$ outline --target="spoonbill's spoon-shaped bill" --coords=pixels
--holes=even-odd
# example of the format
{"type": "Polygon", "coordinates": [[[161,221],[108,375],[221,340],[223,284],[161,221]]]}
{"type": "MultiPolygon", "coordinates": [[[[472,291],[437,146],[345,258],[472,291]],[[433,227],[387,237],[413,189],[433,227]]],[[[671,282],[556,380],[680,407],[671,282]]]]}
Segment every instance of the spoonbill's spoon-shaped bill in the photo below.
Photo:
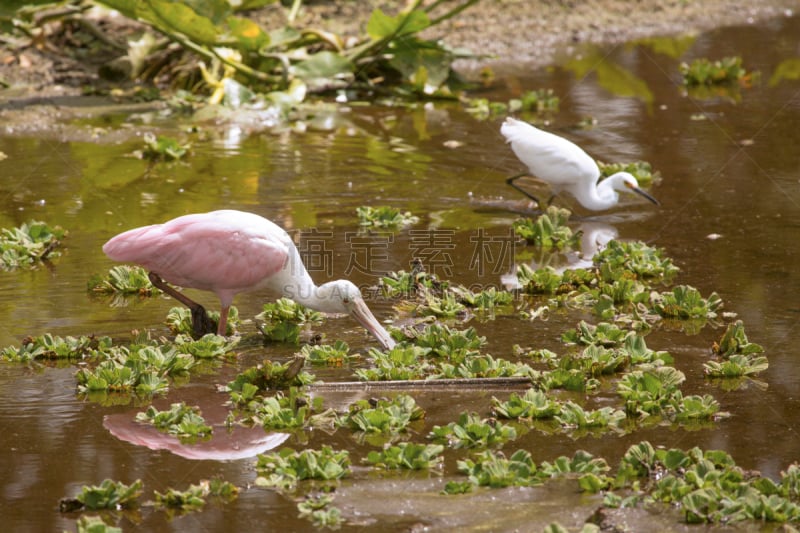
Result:
{"type": "MultiPolygon", "coordinates": [[[[537,128],[523,121],[508,117],[501,127],[501,132],[519,160],[527,166],[531,175],[549,184],[554,196],[563,191],[571,193],[584,208],[596,211],[608,209],[619,203],[619,192],[628,191],[638,193],[653,203],[659,205],[658,201],[640,187],[635,177],[628,172],[618,172],[598,183],[601,174],[597,163],[580,147],[568,140],[537,128]]],[[[538,199],[516,185],[515,180],[526,175],[522,174],[507,179],[507,183],[538,203],[538,199]]]]}
{"type": "Polygon", "coordinates": [[[394,342],[366,305],[359,289],[348,280],[333,281],[317,286],[310,277],[290,236],[280,227],[267,219],[255,214],[233,210],[220,210],[207,213],[181,216],[165,223],[135,228],[113,237],[102,247],[105,254],[114,261],[138,264],[147,269],[154,284],[192,309],[193,326],[198,334],[212,331],[204,308],[165,283],[214,292],[222,304],[217,334],[225,335],[228,312],[235,295],[241,292],[270,289],[312,309],[327,313],[345,313],[351,315],[387,349],[394,347],[394,342]]]}

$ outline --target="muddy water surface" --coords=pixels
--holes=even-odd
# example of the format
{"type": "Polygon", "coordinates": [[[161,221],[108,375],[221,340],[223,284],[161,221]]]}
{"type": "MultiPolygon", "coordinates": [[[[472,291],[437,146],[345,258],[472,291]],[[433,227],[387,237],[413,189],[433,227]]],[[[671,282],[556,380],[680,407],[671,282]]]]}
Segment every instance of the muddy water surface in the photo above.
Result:
{"type": "MultiPolygon", "coordinates": [[[[253,133],[246,127],[200,127],[200,133],[187,133],[185,120],[165,119],[148,107],[102,112],[77,106],[23,109],[1,132],[0,227],[11,227],[33,218],[69,229],[63,256],[41,268],[0,273],[0,346],[17,345],[25,335],[109,335],[124,341],[136,327],[166,335],[163,319],[173,302],[165,299],[133,300],[120,307],[86,292],[88,278],[112,266],[99,249],[106,239],[125,229],[166,220],[184,213],[231,207],[261,213],[294,232],[302,248],[323,250],[311,275],[318,281],[346,276],[366,288],[375,285],[379,273],[409,268],[411,257],[421,257],[436,274],[467,285],[497,286],[514,261],[543,260],[522,247],[513,247],[508,227],[528,205],[503,180],[522,168],[498,133],[502,117],[478,122],[458,107],[438,104],[410,108],[357,106],[337,117],[319,116],[316,126],[301,134],[253,133]],[[193,142],[192,156],[183,162],[151,165],[129,155],[141,146],[140,132],[153,128],[193,142]],[[363,235],[358,231],[354,210],[359,205],[393,205],[420,215],[420,223],[397,233],[363,235]],[[80,117],[39,132],[34,123],[54,115],[80,117]]],[[[556,200],[576,212],[575,228],[599,236],[643,240],[663,248],[681,269],[678,281],[721,296],[726,308],[744,321],[750,339],[765,346],[770,369],[738,390],[728,391],[704,381],[701,366],[723,329],[708,325],[695,335],[658,327],[646,338],[649,348],[669,351],[687,377],[684,393],[712,393],[732,418],[693,430],[660,427],[600,436],[523,431],[505,450],[529,449],[538,463],[583,448],[615,464],[628,445],[644,440],[668,447],[725,448],[740,465],[774,476],[800,456],[800,351],[797,347],[800,282],[796,269],[800,228],[800,83],[792,66],[800,62],[800,18],[784,18],[756,26],[729,28],[693,37],[653,39],[612,48],[571,50],[557,66],[537,72],[513,65],[499,71],[503,80],[486,95],[501,100],[532,88],[551,87],[561,98],[561,110],[546,127],[575,141],[594,156],[607,161],[648,160],[662,175],[650,191],[663,202],[658,208],[632,197],[605,214],[583,212],[569,197],[556,200]],[[677,63],[704,56],[714,58],[737,54],[762,76],[753,88],[714,94],[683,94],[677,63]],[[588,116],[597,120],[594,128],[575,127],[588,116]]],[[[254,480],[253,459],[221,460],[191,458],[193,451],[124,438],[137,428],[131,420],[146,404],[108,406],[76,397],[73,365],[47,367],[1,364],[0,371],[1,514],[12,531],[73,530],[76,516],[58,514],[57,501],[105,478],[128,482],[143,479],[146,500],[153,490],[181,489],[217,474],[243,488],[238,500],[177,518],[145,506],[141,511],[108,516],[127,530],[136,525],[154,531],[263,529],[309,530],[289,496],[249,487],[254,480]]],[[[537,530],[554,520],[576,528],[598,505],[601,497],[576,494],[573,485],[551,484],[541,489],[490,491],[457,498],[438,495],[465,452],[447,452],[444,475],[378,475],[356,467],[353,478],[342,483],[335,499],[351,529],[403,531],[419,523],[438,529],[537,530]]],[[[275,345],[248,347],[236,362],[208,370],[153,401],[161,409],[178,400],[200,406],[210,422],[222,424],[227,396],[215,390],[243,369],[266,358],[285,361],[295,350],[275,345]]],[[[509,359],[514,344],[564,352],[559,336],[587,314],[551,313],[546,321],[509,318],[469,321],[488,341],[486,352],[509,359]]],[[[220,448],[320,447],[325,444],[349,450],[355,466],[372,447],[343,429],[286,435],[242,432],[220,448]]],[[[467,408],[487,416],[491,397],[506,391],[414,391],[427,416],[413,441],[423,442],[432,425],[449,423],[467,408]]],[[[362,353],[375,343],[348,318],[333,318],[320,329],[331,338],[342,338],[362,353]]],[[[241,317],[255,316],[269,295],[250,294],[237,297],[241,317]]],[[[326,381],[352,380],[352,367],[317,372],[326,381]]],[[[369,304],[381,319],[395,318],[391,301],[376,299],[369,304]]],[[[343,408],[358,394],[323,394],[327,405],[343,408]]],[[[679,514],[659,514],[663,529],[681,530],[679,514]]],[[[655,517],[632,510],[627,522],[651,524],[655,517]]],[[[613,392],[586,401],[614,402],[613,392]]],[[[211,308],[215,298],[192,292],[211,308]]],[[[243,325],[244,336],[255,334],[253,324],[243,325]]],[[[545,198],[548,190],[534,184],[532,190],[545,198]]]]}

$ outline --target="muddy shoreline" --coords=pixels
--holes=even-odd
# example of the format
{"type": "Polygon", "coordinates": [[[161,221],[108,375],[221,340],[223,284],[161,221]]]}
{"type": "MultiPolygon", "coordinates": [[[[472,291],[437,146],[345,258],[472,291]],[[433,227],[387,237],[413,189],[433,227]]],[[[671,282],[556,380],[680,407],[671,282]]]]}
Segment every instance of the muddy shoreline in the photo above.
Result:
{"type": "MultiPolygon", "coordinates": [[[[481,67],[490,66],[499,74],[512,73],[516,70],[536,68],[553,62],[559,52],[582,43],[617,43],[650,36],[697,32],[727,25],[748,24],[773,17],[788,16],[800,9],[799,0],[761,0],[757,5],[739,0],[508,0],[483,0],[446,22],[429,30],[427,38],[442,38],[450,47],[467,49],[481,58],[457,61],[455,68],[469,77],[481,67]]],[[[112,56],[79,59],[58,53],[57,47],[41,44],[20,46],[17,40],[0,40],[0,79],[6,88],[0,91],[1,100],[82,94],[87,86],[108,86],[97,74],[102,65],[113,60],[112,56]]],[[[317,26],[342,35],[356,35],[376,6],[391,13],[397,10],[397,3],[384,0],[362,0],[347,2],[319,1],[304,3],[296,22],[298,26],[317,26]]],[[[267,28],[285,25],[287,10],[279,6],[272,6],[250,14],[267,28]]]]}

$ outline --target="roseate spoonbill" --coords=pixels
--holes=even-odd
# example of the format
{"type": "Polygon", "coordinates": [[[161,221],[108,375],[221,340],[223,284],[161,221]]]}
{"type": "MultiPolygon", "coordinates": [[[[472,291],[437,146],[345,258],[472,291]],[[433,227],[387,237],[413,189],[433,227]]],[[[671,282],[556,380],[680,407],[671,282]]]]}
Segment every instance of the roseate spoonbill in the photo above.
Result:
{"type": "Polygon", "coordinates": [[[271,289],[308,307],[325,313],[346,313],[352,316],[386,348],[392,348],[395,343],[369,310],[358,288],[348,280],[333,281],[317,286],[310,277],[290,236],[280,227],[259,215],[233,210],[220,210],[207,213],[185,215],[164,223],[132,229],[110,239],[102,249],[111,260],[138,264],[150,271],[150,278],[154,285],[192,309],[193,326],[198,334],[213,331],[203,307],[166,284],[163,280],[175,285],[214,292],[222,302],[217,334],[224,335],[226,331],[228,310],[236,293],[261,289],[271,289]]]}
{"type": "MultiPolygon", "coordinates": [[[[638,180],[628,172],[619,172],[599,182],[600,171],[595,161],[581,148],[568,140],[537,128],[523,121],[508,117],[501,127],[501,132],[517,157],[526,165],[532,175],[550,184],[553,193],[548,204],[561,191],[570,192],[582,206],[590,210],[598,211],[610,208],[619,202],[619,192],[630,191],[640,194],[658,206],[657,200],[639,187],[638,180]]],[[[539,200],[513,183],[528,174],[520,174],[507,179],[507,183],[539,204],[539,200]]]]}

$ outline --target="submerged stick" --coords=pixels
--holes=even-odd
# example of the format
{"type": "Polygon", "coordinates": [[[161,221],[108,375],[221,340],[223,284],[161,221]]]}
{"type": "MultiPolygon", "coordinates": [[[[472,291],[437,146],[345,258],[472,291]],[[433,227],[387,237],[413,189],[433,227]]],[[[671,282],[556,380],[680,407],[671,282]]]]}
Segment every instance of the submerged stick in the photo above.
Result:
{"type": "Polygon", "coordinates": [[[531,379],[527,377],[502,377],[500,378],[470,378],[423,380],[360,381],[321,383],[311,384],[306,387],[312,391],[352,391],[418,389],[448,389],[457,387],[469,389],[515,388],[532,385],[531,379]]]}

